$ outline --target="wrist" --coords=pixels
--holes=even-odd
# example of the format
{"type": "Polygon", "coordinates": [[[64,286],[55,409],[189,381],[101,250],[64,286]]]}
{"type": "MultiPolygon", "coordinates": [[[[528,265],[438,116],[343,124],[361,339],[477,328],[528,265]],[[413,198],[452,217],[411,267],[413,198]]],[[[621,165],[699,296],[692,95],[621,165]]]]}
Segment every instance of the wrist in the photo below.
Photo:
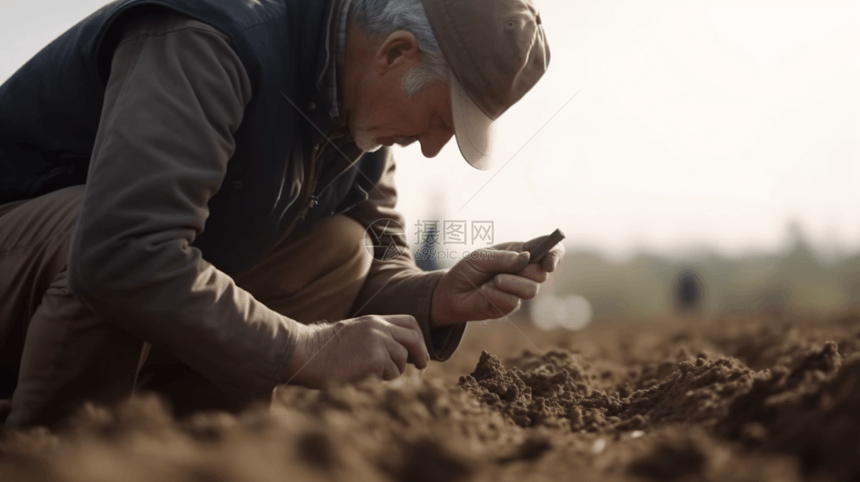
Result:
{"type": "Polygon", "coordinates": [[[456,323],[453,319],[450,309],[450,301],[447,296],[447,292],[444,281],[445,277],[443,275],[437,283],[432,295],[431,301],[430,318],[429,328],[432,329],[444,327],[456,323]]]}
{"type": "Polygon", "coordinates": [[[297,330],[295,340],[295,346],[290,360],[286,368],[286,378],[292,384],[308,386],[314,382],[308,378],[309,373],[303,370],[312,355],[318,351],[318,331],[317,327],[297,323],[297,330]]]}

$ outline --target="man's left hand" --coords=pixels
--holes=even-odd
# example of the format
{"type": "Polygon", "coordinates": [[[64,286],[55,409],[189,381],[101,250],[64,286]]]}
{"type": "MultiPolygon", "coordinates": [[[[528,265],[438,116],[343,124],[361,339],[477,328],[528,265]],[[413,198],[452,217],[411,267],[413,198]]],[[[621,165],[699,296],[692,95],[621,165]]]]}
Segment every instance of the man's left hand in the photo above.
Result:
{"type": "Polygon", "coordinates": [[[432,327],[438,327],[471,321],[503,317],[517,309],[523,299],[530,299],[537,295],[539,287],[556,268],[566,252],[562,244],[557,244],[540,263],[529,263],[529,250],[535,248],[547,235],[526,242],[510,242],[475,251],[467,258],[460,261],[440,279],[434,291],[431,308],[432,327]]]}

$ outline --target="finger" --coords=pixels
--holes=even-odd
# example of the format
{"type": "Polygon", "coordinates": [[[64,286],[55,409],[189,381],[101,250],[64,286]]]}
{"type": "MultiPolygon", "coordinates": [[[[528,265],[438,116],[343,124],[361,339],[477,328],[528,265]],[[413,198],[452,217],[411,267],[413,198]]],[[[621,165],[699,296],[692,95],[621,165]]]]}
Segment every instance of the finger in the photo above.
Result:
{"type": "Polygon", "coordinates": [[[488,249],[518,252],[525,251],[524,246],[524,242],[518,241],[520,242],[508,242],[495,245],[488,249]]]}
{"type": "Polygon", "coordinates": [[[399,326],[390,326],[389,331],[394,341],[406,350],[418,368],[425,368],[429,362],[430,358],[423,336],[420,330],[417,331],[399,326]]]}
{"type": "Polygon", "coordinates": [[[521,299],[531,299],[535,297],[539,290],[539,283],[525,277],[509,274],[498,274],[492,282],[495,288],[513,295],[521,299]]]}
{"type": "Polygon", "coordinates": [[[521,303],[520,298],[504,291],[499,290],[488,283],[480,288],[489,304],[486,308],[486,315],[491,318],[498,318],[507,315],[519,307],[521,303]]]}
{"type": "Polygon", "coordinates": [[[406,315],[387,315],[382,317],[386,321],[391,324],[418,332],[420,335],[421,331],[420,326],[414,316],[406,315]]]}
{"type": "Polygon", "coordinates": [[[522,270],[515,274],[529,279],[538,283],[544,283],[548,278],[548,274],[542,265],[534,263],[530,263],[522,270]]]}
{"type": "Polygon", "coordinates": [[[407,359],[409,356],[408,350],[401,344],[392,338],[388,338],[386,343],[390,359],[396,366],[398,370],[398,375],[403,373],[406,367],[407,359]]]}
{"type": "Polygon", "coordinates": [[[399,369],[393,361],[389,360],[388,364],[384,367],[382,375],[382,379],[386,381],[390,381],[395,379],[399,377],[402,372],[399,369]]]}
{"type": "Polygon", "coordinates": [[[561,261],[564,256],[565,252],[564,246],[561,243],[551,250],[541,263],[541,266],[548,272],[553,272],[561,261]]]}
{"type": "Polygon", "coordinates": [[[426,346],[423,342],[424,337],[422,329],[414,317],[407,315],[383,316],[391,324],[414,332],[420,342],[421,348],[410,348],[410,354],[409,361],[421,368],[426,367],[430,360],[429,352],[427,351],[426,346]]]}
{"type": "Polygon", "coordinates": [[[502,251],[498,250],[483,249],[475,252],[471,258],[471,264],[478,270],[484,273],[492,274],[499,273],[515,273],[521,270],[528,264],[529,254],[526,252],[502,251]]]}

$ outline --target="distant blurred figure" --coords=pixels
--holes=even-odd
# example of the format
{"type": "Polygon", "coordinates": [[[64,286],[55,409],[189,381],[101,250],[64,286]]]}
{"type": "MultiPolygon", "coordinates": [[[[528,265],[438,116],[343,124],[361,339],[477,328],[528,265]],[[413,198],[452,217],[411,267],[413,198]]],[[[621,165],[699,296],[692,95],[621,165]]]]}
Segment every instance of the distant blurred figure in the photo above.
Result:
{"type": "Polygon", "coordinates": [[[691,269],[684,269],[678,276],[675,283],[674,296],[674,304],[676,312],[681,315],[696,314],[702,310],[703,286],[697,273],[691,269]]]}
{"type": "Polygon", "coordinates": [[[424,271],[434,271],[439,269],[437,250],[437,239],[438,235],[435,226],[431,225],[428,229],[426,234],[422,242],[421,248],[417,250],[414,256],[417,266],[424,271]]]}

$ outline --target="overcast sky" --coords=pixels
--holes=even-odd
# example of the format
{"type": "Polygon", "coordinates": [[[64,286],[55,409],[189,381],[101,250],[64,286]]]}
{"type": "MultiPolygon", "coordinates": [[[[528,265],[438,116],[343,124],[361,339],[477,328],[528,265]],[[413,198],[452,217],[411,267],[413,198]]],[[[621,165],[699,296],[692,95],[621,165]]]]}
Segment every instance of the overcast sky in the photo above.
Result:
{"type": "MultiPolygon", "coordinates": [[[[498,125],[497,151],[503,170],[477,172],[463,161],[452,141],[436,159],[423,159],[417,146],[397,151],[400,206],[410,225],[421,219],[493,221],[496,241],[526,239],[561,227],[572,246],[593,247],[619,257],[643,248],[671,255],[704,245],[729,253],[780,248],[789,221],[799,220],[818,244],[860,250],[860,1],[795,0],[784,1],[612,1],[539,0],[539,5],[552,52],[551,68],[535,89],[503,116],[498,125]],[[578,95],[560,110],[576,91],[578,95]]],[[[106,2],[87,0],[0,0],[0,82],[9,76],[45,44],[106,2]]]]}

